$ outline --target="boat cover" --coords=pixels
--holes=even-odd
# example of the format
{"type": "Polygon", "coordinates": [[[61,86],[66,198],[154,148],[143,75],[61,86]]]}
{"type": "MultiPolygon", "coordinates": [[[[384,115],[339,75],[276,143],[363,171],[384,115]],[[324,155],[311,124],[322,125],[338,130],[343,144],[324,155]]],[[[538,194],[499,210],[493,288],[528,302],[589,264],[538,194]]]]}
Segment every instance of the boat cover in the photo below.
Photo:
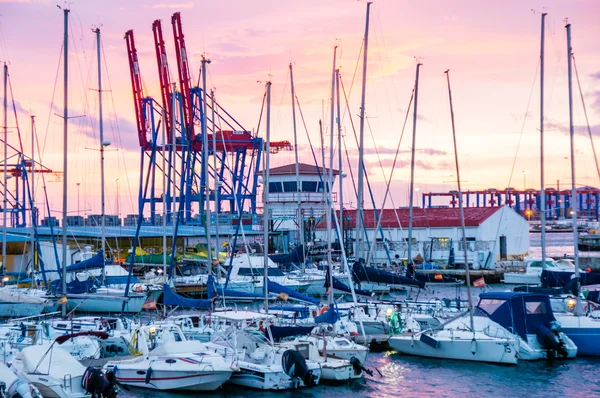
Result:
{"type": "Polygon", "coordinates": [[[269,330],[274,341],[277,342],[284,338],[293,336],[302,335],[307,335],[311,332],[314,327],[312,326],[269,326],[265,331],[265,336],[269,339],[269,330]]]}
{"type": "MultiPolygon", "coordinates": [[[[165,264],[162,252],[161,254],[156,254],[136,255],[134,258],[134,263],[136,264],[161,265],[165,264]]],[[[171,264],[172,259],[170,254],[167,254],[166,258],[167,264],[171,264]]],[[[126,259],[126,263],[131,263],[132,256],[129,254],[126,259]]],[[[177,255],[176,258],[177,260],[177,255]]]]}
{"type": "Polygon", "coordinates": [[[361,259],[353,264],[353,276],[356,283],[364,282],[388,284],[394,284],[412,286],[416,286],[420,288],[425,288],[425,282],[412,279],[393,273],[364,265],[364,260],[361,259]]]}
{"type": "Polygon", "coordinates": [[[274,306],[269,306],[269,311],[293,312],[298,314],[298,318],[308,318],[310,315],[310,311],[308,307],[303,305],[276,305],[274,306]]]}
{"type": "Polygon", "coordinates": [[[181,296],[174,292],[168,284],[163,284],[163,304],[168,305],[177,306],[189,308],[195,308],[210,309],[212,304],[212,300],[200,299],[196,299],[186,298],[181,296]]]}
{"type": "Polygon", "coordinates": [[[103,250],[99,250],[95,255],[88,259],[66,267],[66,272],[75,272],[94,269],[100,269],[104,267],[105,263],[103,250]]]}
{"type": "Polygon", "coordinates": [[[337,322],[339,318],[339,315],[337,309],[336,310],[333,306],[329,308],[328,309],[328,310],[320,315],[316,316],[314,319],[316,324],[322,323],[326,323],[333,324],[337,322]]]}
{"type": "MultiPolygon", "coordinates": [[[[333,276],[333,288],[340,291],[351,293],[351,289],[345,284],[333,276]]],[[[368,291],[359,289],[353,289],[357,295],[367,296],[369,297],[373,296],[373,292],[368,291]]],[[[324,286],[327,290],[330,286],[329,268],[328,267],[325,279],[324,286]]]]}
{"type": "Polygon", "coordinates": [[[513,292],[489,292],[480,294],[480,300],[477,307],[492,320],[510,331],[517,334],[526,340],[526,334],[535,334],[541,325],[548,327],[551,321],[555,321],[549,297],[548,295],[513,292]]]}
{"type": "Polygon", "coordinates": [[[268,256],[272,261],[278,264],[293,263],[302,263],[304,260],[304,255],[303,246],[301,245],[297,247],[291,252],[283,254],[275,254],[268,256]]]}
{"type": "Polygon", "coordinates": [[[294,290],[288,288],[270,280],[269,279],[267,284],[268,292],[273,293],[284,294],[291,298],[308,303],[317,305],[320,301],[298,292],[294,290]]]}
{"type": "MultiPolygon", "coordinates": [[[[569,284],[569,283],[574,277],[576,273],[569,271],[553,271],[546,270],[542,271],[541,280],[543,287],[563,287],[569,284]]],[[[593,285],[600,284],[600,273],[596,272],[580,272],[580,286],[593,285]]]]}

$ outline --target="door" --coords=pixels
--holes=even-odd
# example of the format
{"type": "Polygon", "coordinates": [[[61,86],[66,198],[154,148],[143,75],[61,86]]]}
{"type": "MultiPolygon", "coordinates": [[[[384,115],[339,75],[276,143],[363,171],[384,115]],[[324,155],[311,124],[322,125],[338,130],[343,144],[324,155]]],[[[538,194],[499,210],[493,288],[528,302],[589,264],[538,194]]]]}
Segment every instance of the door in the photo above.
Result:
{"type": "Polygon", "coordinates": [[[506,236],[500,236],[500,260],[507,260],[507,241],[506,236]]]}

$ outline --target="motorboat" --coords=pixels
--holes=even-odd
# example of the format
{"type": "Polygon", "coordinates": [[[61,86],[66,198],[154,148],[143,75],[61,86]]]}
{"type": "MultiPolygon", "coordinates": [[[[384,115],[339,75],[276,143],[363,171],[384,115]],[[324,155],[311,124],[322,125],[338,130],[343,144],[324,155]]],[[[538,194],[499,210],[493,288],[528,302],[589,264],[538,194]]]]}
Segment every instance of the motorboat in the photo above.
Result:
{"type": "Polygon", "coordinates": [[[220,355],[211,351],[201,342],[187,340],[178,325],[153,325],[140,327],[133,332],[130,344],[130,353],[135,357],[131,359],[108,361],[104,367],[105,372],[112,371],[119,383],[126,385],[157,390],[214,391],[229,379],[236,368],[234,364],[228,362],[220,355]]]}
{"type": "Polygon", "coordinates": [[[575,309],[577,302],[575,298],[571,296],[565,296],[561,297],[551,297],[551,301],[554,315],[561,325],[563,332],[574,342],[577,347],[577,356],[600,356],[600,305],[590,301],[585,300],[581,300],[582,314],[576,314],[575,309]]]}
{"type": "MultiPolygon", "coordinates": [[[[550,299],[548,295],[519,292],[488,292],[480,294],[476,309],[508,331],[512,331],[512,335],[518,338],[518,358],[524,360],[536,360],[550,358],[574,358],[577,354],[578,348],[571,338],[562,330],[562,326],[555,316],[550,299]]],[[[492,328],[488,328],[489,333],[492,328]]]]}
{"type": "Polygon", "coordinates": [[[515,365],[518,359],[517,339],[509,332],[485,316],[473,316],[473,330],[470,324],[470,317],[467,310],[460,316],[444,323],[438,322],[437,328],[421,328],[421,323],[410,318],[406,320],[404,331],[389,338],[388,343],[391,348],[403,354],[434,358],[460,360],[515,365]]]}
{"type": "Polygon", "coordinates": [[[172,323],[180,327],[180,328],[188,340],[195,340],[203,342],[209,342],[214,332],[210,324],[210,318],[207,318],[200,315],[192,314],[182,314],[178,315],[173,315],[167,318],[164,322],[168,323],[172,323]]]}
{"type": "MultiPolygon", "coordinates": [[[[504,278],[503,282],[507,284],[534,285],[537,285],[541,283],[541,279],[543,268],[542,259],[529,258],[524,261],[524,267],[522,272],[508,272],[504,273],[504,278]]],[[[564,259],[559,262],[553,260],[553,259],[548,258],[545,260],[546,270],[551,271],[574,271],[574,267],[573,263],[564,259]]]]}
{"type": "Polygon", "coordinates": [[[0,373],[1,377],[0,382],[0,397],[13,398],[42,398],[42,396],[38,389],[27,381],[24,377],[19,376],[20,372],[16,372],[14,368],[8,366],[0,361],[0,373]]]}
{"type": "Polygon", "coordinates": [[[118,391],[111,374],[107,375],[100,370],[83,366],[79,361],[60,345],[72,338],[83,334],[96,336],[102,338],[107,337],[106,333],[96,332],[82,332],[82,334],[77,334],[61,336],[50,345],[34,345],[24,348],[14,363],[15,368],[19,368],[23,376],[38,389],[43,397],[74,398],[85,398],[95,396],[110,398],[115,397],[118,391]]]}
{"type": "Polygon", "coordinates": [[[343,336],[329,336],[325,333],[321,332],[320,328],[316,328],[310,335],[298,337],[295,341],[300,342],[306,342],[315,345],[322,356],[327,357],[342,359],[349,361],[357,360],[361,364],[365,363],[369,349],[367,347],[356,343],[343,336]]]}
{"type": "Polygon", "coordinates": [[[321,368],[319,363],[306,358],[300,353],[294,349],[273,344],[265,335],[265,325],[271,321],[271,316],[264,314],[247,311],[224,311],[211,314],[217,332],[213,341],[213,347],[221,346],[219,353],[223,355],[234,355],[239,369],[232,376],[228,383],[263,390],[282,390],[313,386],[319,383],[321,376],[321,368]]]}
{"type": "Polygon", "coordinates": [[[318,363],[321,368],[321,381],[342,382],[359,379],[363,377],[363,368],[357,360],[351,360],[341,359],[330,356],[321,355],[316,345],[310,342],[291,341],[287,342],[279,343],[280,346],[285,348],[294,349],[302,354],[304,358],[318,363]]]}

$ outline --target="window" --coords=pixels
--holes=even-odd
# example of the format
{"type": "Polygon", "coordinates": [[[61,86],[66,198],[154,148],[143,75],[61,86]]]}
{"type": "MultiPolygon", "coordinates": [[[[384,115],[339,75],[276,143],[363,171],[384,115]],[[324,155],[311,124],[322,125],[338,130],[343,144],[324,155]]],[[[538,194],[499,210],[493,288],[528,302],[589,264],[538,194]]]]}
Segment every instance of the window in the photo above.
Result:
{"type": "MultiPolygon", "coordinates": [[[[542,268],[542,262],[540,261],[533,261],[528,265],[532,268],[542,268]]],[[[549,268],[555,268],[555,266],[552,262],[546,261],[546,267],[549,268]]]]}
{"type": "Polygon", "coordinates": [[[493,314],[501,305],[505,303],[505,300],[493,299],[481,299],[478,305],[479,309],[480,308],[489,314],[493,314]]]}
{"type": "Polygon", "coordinates": [[[318,181],[317,191],[320,192],[325,192],[324,187],[326,186],[324,182],[320,181],[319,183],[318,181]]]}
{"type": "Polygon", "coordinates": [[[526,313],[529,314],[546,314],[546,303],[544,302],[527,302],[525,303],[526,309],[526,313]]]}
{"type": "Polygon", "coordinates": [[[290,181],[286,182],[283,182],[283,188],[284,192],[296,192],[297,190],[297,185],[296,181],[290,181]]]}
{"type": "Polygon", "coordinates": [[[311,181],[303,181],[302,184],[302,191],[305,192],[317,192],[317,182],[311,181]]]}
{"type": "Polygon", "coordinates": [[[270,193],[274,193],[283,192],[282,186],[281,182],[269,182],[269,191],[270,193]]]}

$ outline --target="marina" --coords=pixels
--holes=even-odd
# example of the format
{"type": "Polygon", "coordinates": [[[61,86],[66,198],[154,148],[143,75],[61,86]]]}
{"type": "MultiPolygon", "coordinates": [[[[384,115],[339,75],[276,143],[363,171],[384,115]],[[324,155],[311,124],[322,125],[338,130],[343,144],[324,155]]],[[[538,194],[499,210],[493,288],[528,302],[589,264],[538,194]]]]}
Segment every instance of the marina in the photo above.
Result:
{"type": "Polygon", "coordinates": [[[597,5],[589,3],[543,5],[524,18],[522,5],[512,0],[501,10],[496,5],[402,4],[388,0],[360,1],[353,6],[339,1],[261,5],[229,0],[223,4],[165,3],[50,4],[7,0],[0,16],[0,55],[2,59],[2,115],[0,313],[0,398],[85,398],[209,396],[415,396],[600,396],[600,234],[600,165],[594,148],[600,75],[594,63],[597,5]]]}

